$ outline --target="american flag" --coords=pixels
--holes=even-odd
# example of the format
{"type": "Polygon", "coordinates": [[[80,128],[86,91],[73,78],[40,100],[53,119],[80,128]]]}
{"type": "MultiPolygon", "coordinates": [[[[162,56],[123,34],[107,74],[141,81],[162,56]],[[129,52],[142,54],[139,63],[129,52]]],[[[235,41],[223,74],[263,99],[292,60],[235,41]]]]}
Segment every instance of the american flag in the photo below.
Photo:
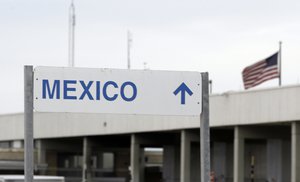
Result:
{"type": "Polygon", "coordinates": [[[281,77],[280,76],[280,75],[278,67],[278,52],[277,52],[271,56],[252,65],[246,67],[242,72],[244,85],[245,89],[247,89],[258,85],[268,80],[281,77]]]}

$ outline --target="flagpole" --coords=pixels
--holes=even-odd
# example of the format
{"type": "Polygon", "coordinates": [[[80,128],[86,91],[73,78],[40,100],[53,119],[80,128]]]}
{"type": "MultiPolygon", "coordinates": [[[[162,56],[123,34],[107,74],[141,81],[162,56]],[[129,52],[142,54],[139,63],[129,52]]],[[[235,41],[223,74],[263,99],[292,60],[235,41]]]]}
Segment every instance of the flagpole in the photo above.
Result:
{"type": "Polygon", "coordinates": [[[131,47],[132,37],[131,38],[131,33],[128,29],[127,34],[127,68],[130,69],[131,69],[131,64],[130,55],[131,51],[130,53],[131,49],[130,51],[131,47]]]}
{"type": "Polygon", "coordinates": [[[282,43],[283,42],[279,41],[279,49],[278,60],[279,74],[279,86],[283,85],[282,84],[282,76],[281,71],[282,73],[281,69],[282,71],[281,65],[282,51],[282,43]]]}

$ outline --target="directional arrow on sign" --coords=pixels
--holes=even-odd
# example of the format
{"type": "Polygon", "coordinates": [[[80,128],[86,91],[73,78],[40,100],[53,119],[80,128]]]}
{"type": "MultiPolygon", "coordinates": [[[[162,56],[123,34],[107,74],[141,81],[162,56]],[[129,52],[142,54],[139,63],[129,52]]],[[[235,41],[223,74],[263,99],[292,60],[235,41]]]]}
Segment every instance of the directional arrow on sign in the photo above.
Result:
{"type": "Polygon", "coordinates": [[[181,93],[181,104],[184,105],[185,105],[185,95],[186,93],[190,95],[190,96],[193,95],[193,92],[189,89],[185,83],[183,83],[172,93],[176,96],[180,91],[181,93]]]}

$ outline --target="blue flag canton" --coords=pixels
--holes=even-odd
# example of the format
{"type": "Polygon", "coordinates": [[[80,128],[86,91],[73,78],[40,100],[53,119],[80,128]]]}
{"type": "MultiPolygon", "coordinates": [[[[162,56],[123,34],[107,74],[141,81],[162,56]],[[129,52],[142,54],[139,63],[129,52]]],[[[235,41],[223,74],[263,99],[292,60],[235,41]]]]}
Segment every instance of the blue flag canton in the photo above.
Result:
{"type": "Polygon", "coordinates": [[[266,67],[276,66],[278,63],[278,52],[274,54],[266,59],[266,63],[267,63],[266,67]]]}

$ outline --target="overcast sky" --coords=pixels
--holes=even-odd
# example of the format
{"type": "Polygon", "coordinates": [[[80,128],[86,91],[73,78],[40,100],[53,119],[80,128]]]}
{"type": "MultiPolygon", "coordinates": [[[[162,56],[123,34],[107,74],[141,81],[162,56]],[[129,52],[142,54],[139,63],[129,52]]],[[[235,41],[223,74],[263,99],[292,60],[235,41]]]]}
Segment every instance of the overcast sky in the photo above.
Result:
{"type": "MultiPolygon", "coordinates": [[[[75,0],[76,12],[75,49],[75,65],[79,67],[106,68],[118,68],[125,69],[127,65],[127,30],[131,31],[133,36],[132,53],[132,69],[144,69],[144,63],[152,70],[208,71],[213,82],[213,92],[218,93],[243,90],[241,71],[246,66],[269,56],[278,50],[278,41],[283,41],[282,69],[283,79],[283,85],[289,85],[298,84],[300,79],[300,0],[294,0],[201,0],[153,0],[149,1],[137,0],[111,0],[107,1],[91,0],[75,0]]],[[[0,0],[0,61],[1,65],[0,78],[1,85],[0,94],[1,108],[0,113],[23,112],[23,65],[46,66],[68,66],[68,11],[71,0],[0,0]]],[[[272,87],[278,85],[278,79],[263,84],[257,88],[272,87]]]]}

